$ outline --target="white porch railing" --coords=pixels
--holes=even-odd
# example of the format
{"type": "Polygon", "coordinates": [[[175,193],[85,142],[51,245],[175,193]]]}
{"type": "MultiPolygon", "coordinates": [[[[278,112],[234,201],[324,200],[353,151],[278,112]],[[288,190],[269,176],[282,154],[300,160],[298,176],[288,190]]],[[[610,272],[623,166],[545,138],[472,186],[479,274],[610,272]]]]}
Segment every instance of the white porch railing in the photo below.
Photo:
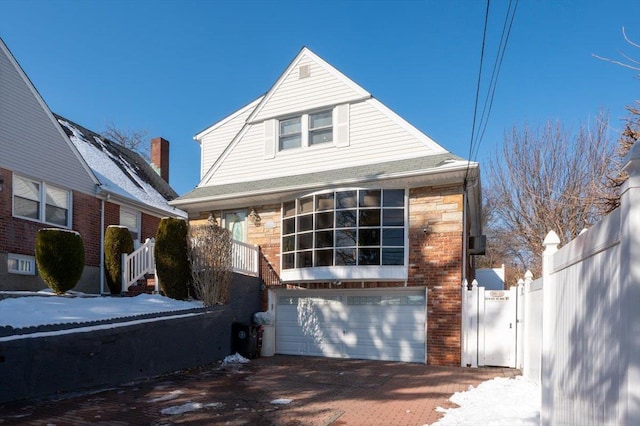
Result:
{"type": "Polygon", "coordinates": [[[245,243],[237,240],[233,240],[232,249],[232,262],[233,272],[253,276],[259,276],[259,251],[258,246],[245,243]]]}
{"type": "MultiPolygon", "coordinates": [[[[152,238],[146,240],[144,244],[130,254],[122,253],[122,292],[128,291],[128,288],[142,278],[147,274],[155,274],[155,261],[154,252],[155,240],[152,238]]],[[[158,292],[159,286],[159,282],[157,276],[155,278],[155,291],[158,292]]]]}
{"type": "MultiPolygon", "coordinates": [[[[122,253],[122,292],[127,292],[129,287],[133,285],[147,274],[155,274],[154,239],[147,239],[143,245],[130,254],[122,253]]],[[[235,240],[233,240],[232,249],[232,264],[233,272],[253,276],[259,276],[259,251],[258,246],[249,244],[235,240]]],[[[156,274],[155,281],[155,291],[159,292],[159,281],[156,274]]]]}

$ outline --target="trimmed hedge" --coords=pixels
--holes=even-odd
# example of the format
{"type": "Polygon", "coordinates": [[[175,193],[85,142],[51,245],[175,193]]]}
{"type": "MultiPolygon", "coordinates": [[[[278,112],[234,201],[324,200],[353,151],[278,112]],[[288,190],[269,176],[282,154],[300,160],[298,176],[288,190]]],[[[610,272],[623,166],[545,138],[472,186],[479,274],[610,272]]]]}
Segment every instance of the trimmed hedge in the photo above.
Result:
{"type": "Polygon", "coordinates": [[[185,300],[188,296],[188,288],[190,280],[190,266],[188,256],[187,238],[188,232],[188,225],[186,221],[182,219],[172,218],[162,218],[157,231],[154,253],[156,262],[156,271],[157,277],[160,281],[160,286],[163,293],[168,297],[179,300],[185,300]]]}
{"type": "Polygon", "coordinates": [[[80,234],[74,231],[52,228],[38,230],[35,251],[37,268],[43,280],[56,294],[62,294],[75,287],[81,277],[84,267],[84,246],[80,234]]]}
{"type": "Polygon", "coordinates": [[[118,294],[122,292],[122,253],[131,254],[134,249],[134,243],[130,232],[127,227],[112,225],[107,227],[104,239],[105,273],[107,284],[112,295],[118,294]]]}

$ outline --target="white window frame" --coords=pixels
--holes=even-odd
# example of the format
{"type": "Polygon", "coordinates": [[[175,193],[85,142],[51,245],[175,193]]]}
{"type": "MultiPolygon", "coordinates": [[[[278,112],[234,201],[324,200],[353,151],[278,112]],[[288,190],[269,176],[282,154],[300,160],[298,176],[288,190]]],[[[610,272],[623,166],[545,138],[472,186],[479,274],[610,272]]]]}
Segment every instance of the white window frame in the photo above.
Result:
{"type": "Polygon", "coordinates": [[[309,112],[294,116],[284,117],[278,120],[277,131],[277,142],[278,152],[285,152],[303,148],[322,146],[335,145],[335,116],[334,108],[328,108],[309,112]],[[299,147],[283,148],[281,141],[281,136],[289,136],[281,134],[281,123],[295,119],[299,120],[300,124],[300,134],[301,142],[299,147]],[[312,131],[323,130],[330,127],[332,130],[332,137],[330,141],[312,144],[310,141],[310,135],[312,131]],[[322,113],[330,113],[331,119],[331,125],[314,128],[310,128],[311,116],[322,113]]]}
{"type": "Polygon", "coordinates": [[[36,264],[34,256],[23,255],[10,253],[8,255],[7,267],[8,273],[20,275],[36,275],[36,264]],[[10,268],[11,261],[15,261],[17,265],[17,268],[10,268]],[[27,268],[23,267],[28,264],[27,268]]]}
{"type": "MultiPolygon", "coordinates": [[[[280,277],[284,282],[299,281],[371,280],[375,279],[380,281],[391,280],[408,280],[409,228],[408,190],[404,188],[377,188],[338,188],[326,191],[320,191],[301,196],[282,204],[281,209],[282,227],[280,246],[280,277]],[[381,251],[380,264],[354,265],[339,265],[335,264],[336,251],[338,247],[335,242],[337,237],[334,233],[334,243],[332,247],[334,251],[334,266],[321,266],[297,267],[297,254],[292,268],[285,269],[284,265],[285,261],[284,257],[293,253],[302,251],[297,247],[297,239],[300,234],[296,224],[294,234],[284,234],[284,219],[298,221],[298,216],[315,215],[319,212],[315,207],[315,197],[320,195],[348,191],[389,190],[404,189],[403,212],[404,217],[403,232],[403,246],[390,245],[383,245],[382,236],[384,229],[399,229],[400,226],[389,225],[385,226],[382,222],[382,215],[380,225],[380,236],[381,240],[378,246],[381,251]],[[403,264],[383,264],[382,253],[385,247],[403,249],[403,264]],[[310,198],[314,200],[312,213],[300,213],[298,200],[310,198]],[[295,213],[291,216],[285,216],[284,206],[292,201],[295,203],[295,213]],[[285,249],[284,244],[285,236],[289,237],[295,235],[294,247],[285,249]]],[[[400,209],[400,207],[384,206],[381,201],[380,210],[391,209],[400,209]]],[[[354,227],[359,230],[370,228],[359,224],[354,227]]],[[[314,219],[313,231],[308,231],[315,234],[318,230],[314,219]]],[[[333,209],[325,210],[336,212],[341,210],[335,204],[333,209]]],[[[339,228],[336,221],[332,229],[335,233],[339,228]]],[[[356,211],[366,210],[369,208],[357,206],[356,211]]],[[[305,251],[317,251],[314,238],[313,248],[305,251]]],[[[302,234],[309,233],[305,231],[302,234]]]]}
{"type": "Polygon", "coordinates": [[[46,182],[17,175],[13,175],[12,202],[12,216],[23,219],[51,225],[69,229],[73,221],[72,215],[73,209],[73,202],[72,191],[53,185],[47,184],[46,182]],[[15,200],[16,198],[16,187],[18,179],[28,182],[30,182],[39,186],[38,201],[39,205],[37,218],[33,218],[21,215],[16,212],[15,200]],[[51,189],[64,192],[67,194],[67,223],[63,225],[46,221],[47,195],[47,189],[51,189]]]}
{"type": "Polygon", "coordinates": [[[121,226],[127,226],[130,232],[137,232],[137,239],[132,236],[134,244],[134,248],[138,248],[141,242],[141,213],[133,209],[122,206],[120,206],[120,216],[119,221],[121,226]],[[133,229],[125,224],[123,222],[123,213],[128,214],[134,217],[135,215],[137,228],[133,229]]]}

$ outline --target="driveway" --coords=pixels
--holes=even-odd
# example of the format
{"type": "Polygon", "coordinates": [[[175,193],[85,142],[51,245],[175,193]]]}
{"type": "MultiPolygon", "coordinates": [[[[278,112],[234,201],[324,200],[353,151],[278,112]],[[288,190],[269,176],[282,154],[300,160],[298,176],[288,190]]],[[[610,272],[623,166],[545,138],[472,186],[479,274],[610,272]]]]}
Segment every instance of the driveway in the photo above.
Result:
{"type": "Polygon", "coordinates": [[[514,377],[520,371],[503,368],[464,369],[457,367],[440,367],[404,363],[287,356],[254,359],[248,364],[215,365],[175,373],[88,394],[68,395],[57,401],[24,402],[0,406],[0,424],[51,425],[172,425],[176,424],[203,425],[421,425],[433,423],[442,416],[434,410],[439,406],[452,407],[448,399],[454,393],[496,377],[514,377]]]}

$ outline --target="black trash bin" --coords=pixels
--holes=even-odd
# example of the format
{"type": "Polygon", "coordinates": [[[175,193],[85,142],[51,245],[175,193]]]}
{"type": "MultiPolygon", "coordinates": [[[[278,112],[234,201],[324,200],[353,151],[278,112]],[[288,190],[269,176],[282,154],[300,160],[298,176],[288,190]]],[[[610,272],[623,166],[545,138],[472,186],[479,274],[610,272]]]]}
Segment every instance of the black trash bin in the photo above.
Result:
{"type": "Polygon", "coordinates": [[[251,359],[256,358],[259,354],[262,335],[261,330],[261,326],[257,325],[249,325],[244,323],[234,322],[232,325],[232,353],[238,353],[244,357],[251,359]]]}

